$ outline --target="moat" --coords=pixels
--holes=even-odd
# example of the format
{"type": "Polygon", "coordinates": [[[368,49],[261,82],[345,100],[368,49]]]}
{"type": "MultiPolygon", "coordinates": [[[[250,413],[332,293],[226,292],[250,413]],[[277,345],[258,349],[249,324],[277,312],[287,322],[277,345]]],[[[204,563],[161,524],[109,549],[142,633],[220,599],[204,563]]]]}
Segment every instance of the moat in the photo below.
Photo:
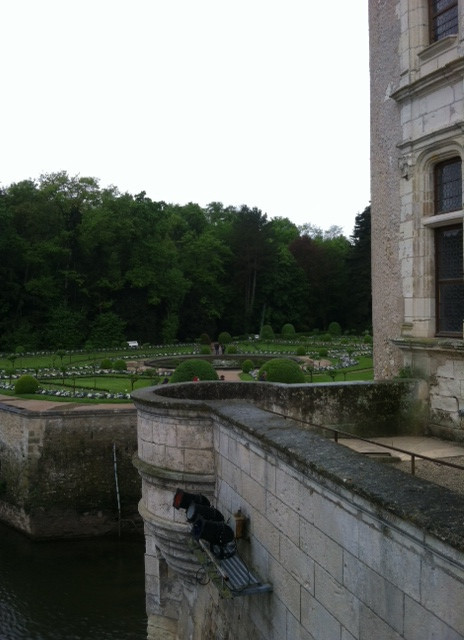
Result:
{"type": "Polygon", "coordinates": [[[0,636],[2,640],[64,640],[141,640],[146,638],[147,620],[145,609],[144,557],[144,542],[142,538],[127,540],[115,538],[102,538],[87,540],[36,542],[4,525],[0,525],[0,636]]]}

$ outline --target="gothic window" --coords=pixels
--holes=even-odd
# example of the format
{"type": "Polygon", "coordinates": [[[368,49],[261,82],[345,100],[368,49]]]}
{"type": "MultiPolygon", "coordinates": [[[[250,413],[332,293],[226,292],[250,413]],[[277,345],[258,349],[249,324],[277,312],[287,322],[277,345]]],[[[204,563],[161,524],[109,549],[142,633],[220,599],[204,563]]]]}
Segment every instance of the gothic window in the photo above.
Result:
{"type": "Polygon", "coordinates": [[[447,213],[453,211],[461,210],[462,206],[462,171],[460,158],[454,158],[440,163],[435,166],[434,174],[435,180],[435,214],[447,213]]]}
{"type": "Polygon", "coordinates": [[[431,42],[437,41],[447,36],[455,34],[458,32],[458,0],[429,0],[431,42]]]}

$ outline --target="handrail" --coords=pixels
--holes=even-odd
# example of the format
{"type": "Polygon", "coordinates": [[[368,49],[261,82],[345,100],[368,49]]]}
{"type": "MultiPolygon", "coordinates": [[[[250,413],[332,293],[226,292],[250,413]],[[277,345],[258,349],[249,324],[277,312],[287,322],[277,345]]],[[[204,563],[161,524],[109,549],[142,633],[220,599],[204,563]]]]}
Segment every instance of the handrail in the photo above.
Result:
{"type": "MultiPolygon", "coordinates": [[[[415,460],[418,458],[429,461],[433,463],[458,469],[464,471],[464,466],[454,463],[435,458],[390,445],[377,442],[333,427],[314,424],[299,418],[291,417],[290,419],[299,422],[316,429],[326,430],[332,432],[334,437],[334,441],[338,443],[340,434],[344,437],[362,441],[376,446],[406,454],[411,456],[411,474],[415,476],[415,460]]],[[[285,419],[290,417],[271,410],[267,410],[269,412],[285,419]]]]}

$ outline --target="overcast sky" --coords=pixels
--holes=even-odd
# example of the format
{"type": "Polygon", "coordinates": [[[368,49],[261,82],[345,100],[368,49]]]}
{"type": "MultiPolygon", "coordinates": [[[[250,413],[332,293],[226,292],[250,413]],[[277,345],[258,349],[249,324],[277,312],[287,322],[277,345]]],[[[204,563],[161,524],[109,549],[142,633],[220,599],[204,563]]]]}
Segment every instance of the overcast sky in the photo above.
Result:
{"type": "Polygon", "coordinates": [[[1,114],[0,184],[4,185],[58,170],[99,179],[101,188],[112,184],[134,195],[144,190],[151,199],[181,204],[219,201],[226,205],[258,207],[271,218],[287,217],[298,225],[310,223],[325,230],[336,224],[348,235],[352,234],[355,216],[369,204],[369,93],[367,0],[320,2],[309,0],[3,0],[0,5],[1,114]]]}

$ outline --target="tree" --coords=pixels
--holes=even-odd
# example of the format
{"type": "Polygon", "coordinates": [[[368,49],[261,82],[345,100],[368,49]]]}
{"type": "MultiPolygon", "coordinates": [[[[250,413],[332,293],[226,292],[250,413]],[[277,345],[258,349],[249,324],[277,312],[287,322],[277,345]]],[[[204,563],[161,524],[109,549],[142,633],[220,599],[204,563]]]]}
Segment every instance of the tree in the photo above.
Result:
{"type": "Polygon", "coordinates": [[[325,329],[331,321],[339,321],[346,327],[346,317],[348,310],[348,295],[346,265],[346,260],[350,247],[348,240],[341,235],[325,239],[319,235],[313,238],[308,235],[303,235],[291,244],[290,250],[298,265],[304,273],[307,287],[307,303],[309,324],[313,327],[325,329]]]}
{"type": "Polygon", "coordinates": [[[369,204],[362,213],[356,216],[354,229],[351,239],[351,247],[347,257],[347,270],[350,287],[350,326],[360,332],[370,328],[372,324],[372,296],[371,273],[371,208],[369,204]]]}
{"type": "Polygon", "coordinates": [[[97,348],[101,348],[114,347],[120,345],[124,340],[124,321],[111,311],[98,315],[91,325],[91,330],[89,339],[91,344],[97,348]]]}
{"type": "Polygon", "coordinates": [[[261,310],[265,301],[265,294],[263,287],[267,271],[277,248],[271,241],[271,230],[266,215],[256,208],[251,209],[243,205],[233,218],[227,240],[231,253],[231,258],[226,269],[231,281],[229,304],[225,312],[234,333],[240,332],[249,333],[252,329],[256,330],[260,323],[259,318],[261,310]]]}

